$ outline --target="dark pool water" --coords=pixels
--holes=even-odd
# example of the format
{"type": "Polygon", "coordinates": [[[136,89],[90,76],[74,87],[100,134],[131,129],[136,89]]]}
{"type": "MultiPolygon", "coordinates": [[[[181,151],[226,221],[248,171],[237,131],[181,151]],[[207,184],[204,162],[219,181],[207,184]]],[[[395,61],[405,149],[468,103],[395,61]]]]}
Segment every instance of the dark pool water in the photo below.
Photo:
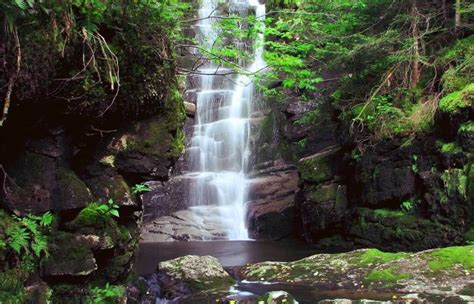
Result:
{"type": "Polygon", "coordinates": [[[175,258],[186,255],[210,255],[218,258],[221,263],[224,267],[235,267],[242,266],[248,263],[253,263],[265,261],[294,261],[317,253],[316,250],[311,248],[304,244],[296,242],[273,242],[251,241],[211,241],[207,242],[178,242],[156,243],[141,243],[135,267],[138,274],[144,276],[154,272],[159,262],[175,258]]]}

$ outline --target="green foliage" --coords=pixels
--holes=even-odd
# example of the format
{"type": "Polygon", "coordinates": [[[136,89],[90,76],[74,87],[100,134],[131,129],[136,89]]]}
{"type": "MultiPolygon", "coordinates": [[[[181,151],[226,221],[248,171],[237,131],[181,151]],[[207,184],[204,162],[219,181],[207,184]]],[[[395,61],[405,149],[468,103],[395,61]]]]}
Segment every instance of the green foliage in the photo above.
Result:
{"type": "Polygon", "coordinates": [[[47,244],[47,236],[44,234],[52,224],[54,217],[49,211],[41,216],[36,216],[30,214],[24,217],[20,217],[14,216],[16,223],[7,228],[6,233],[7,238],[4,242],[15,251],[18,255],[23,256],[28,254],[32,251],[34,255],[38,258],[44,255],[48,256],[47,244]]]}
{"type": "Polygon", "coordinates": [[[55,217],[49,211],[41,216],[29,214],[23,217],[15,216],[11,216],[0,209],[0,257],[3,263],[0,263],[0,303],[24,303],[26,294],[24,284],[31,272],[38,272],[38,264],[40,259],[49,256],[48,243],[48,237],[55,217]],[[16,254],[14,262],[3,259],[5,251],[16,254]]]}
{"type": "Polygon", "coordinates": [[[92,204],[87,207],[92,206],[94,206],[91,208],[95,208],[98,213],[105,217],[119,217],[119,210],[118,212],[119,206],[112,200],[114,199],[109,199],[106,203],[94,204],[92,204]]]}
{"type": "Polygon", "coordinates": [[[414,207],[414,203],[410,200],[406,201],[403,201],[400,206],[401,210],[406,213],[408,213],[412,211],[414,207]]]}
{"type": "Polygon", "coordinates": [[[470,83],[474,82],[474,34],[458,41],[452,46],[446,49],[437,60],[437,64],[449,67],[442,76],[443,89],[448,94],[462,89],[470,83]]]}
{"type": "Polygon", "coordinates": [[[474,268],[474,249],[471,247],[449,247],[439,249],[431,253],[432,260],[428,262],[429,268],[433,271],[438,271],[447,270],[457,265],[461,266],[466,270],[470,270],[474,268]]]}
{"type": "Polygon", "coordinates": [[[466,133],[470,132],[474,132],[474,123],[473,121],[469,121],[465,123],[464,123],[460,126],[458,130],[458,134],[466,133]]]}
{"type": "Polygon", "coordinates": [[[115,285],[111,285],[108,283],[103,287],[95,287],[91,289],[91,296],[87,299],[86,304],[101,304],[118,303],[118,300],[123,296],[125,292],[125,288],[123,286],[115,285]]]}
{"type": "Polygon", "coordinates": [[[311,110],[313,111],[306,112],[301,118],[297,119],[294,123],[298,125],[308,125],[313,124],[317,121],[320,116],[321,115],[319,110],[311,110]]]}
{"type": "Polygon", "coordinates": [[[445,188],[448,196],[453,196],[457,194],[461,195],[463,197],[467,197],[467,177],[465,173],[462,169],[448,169],[443,172],[441,176],[445,188]]]}
{"type": "Polygon", "coordinates": [[[148,192],[152,191],[152,190],[149,185],[144,183],[139,183],[141,184],[137,184],[132,187],[132,193],[135,194],[139,194],[148,192]]]}
{"type": "Polygon", "coordinates": [[[412,155],[412,163],[411,168],[412,172],[417,173],[418,173],[419,169],[418,168],[417,162],[418,156],[416,155],[412,155]]]}
{"type": "Polygon", "coordinates": [[[84,227],[94,227],[97,229],[105,229],[111,219],[115,217],[119,217],[119,206],[112,200],[114,199],[110,199],[105,203],[90,202],[85,208],[81,210],[77,216],[71,223],[71,227],[75,227],[77,229],[84,227]]]}
{"type": "Polygon", "coordinates": [[[440,149],[441,153],[446,154],[454,154],[462,152],[462,148],[455,142],[452,142],[448,143],[441,143],[441,147],[440,149]]]}

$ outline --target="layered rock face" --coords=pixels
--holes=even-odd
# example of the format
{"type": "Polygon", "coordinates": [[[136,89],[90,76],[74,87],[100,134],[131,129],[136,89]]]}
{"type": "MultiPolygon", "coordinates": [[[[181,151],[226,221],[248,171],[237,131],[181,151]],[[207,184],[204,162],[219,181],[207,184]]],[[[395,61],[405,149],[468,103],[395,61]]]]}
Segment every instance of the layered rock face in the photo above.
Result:
{"type": "Polygon", "coordinates": [[[412,137],[383,139],[368,147],[362,152],[357,149],[347,127],[337,117],[337,112],[324,102],[303,102],[291,97],[286,105],[269,102],[269,110],[255,127],[254,142],[254,170],[258,176],[248,208],[250,234],[256,238],[277,239],[286,233],[278,232],[279,236],[266,234],[264,226],[271,222],[278,223],[276,231],[284,230],[302,238],[324,251],[347,251],[355,248],[372,247],[393,251],[406,250],[420,250],[457,244],[464,244],[472,227],[473,181],[472,172],[472,130],[460,127],[472,121],[472,108],[454,115],[438,114],[433,131],[412,137]],[[288,188],[294,189],[291,195],[282,200],[278,196],[288,188]],[[260,165],[269,168],[258,174],[260,165]],[[271,166],[275,161],[286,166],[271,166]],[[265,194],[272,191],[276,196],[265,194]]]}
{"type": "Polygon", "coordinates": [[[298,174],[295,166],[286,163],[281,159],[276,161],[270,161],[256,166],[254,172],[250,175],[249,186],[249,201],[246,202],[249,236],[254,239],[265,240],[279,240],[286,237],[293,237],[296,227],[295,195],[298,189],[298,174]]]}

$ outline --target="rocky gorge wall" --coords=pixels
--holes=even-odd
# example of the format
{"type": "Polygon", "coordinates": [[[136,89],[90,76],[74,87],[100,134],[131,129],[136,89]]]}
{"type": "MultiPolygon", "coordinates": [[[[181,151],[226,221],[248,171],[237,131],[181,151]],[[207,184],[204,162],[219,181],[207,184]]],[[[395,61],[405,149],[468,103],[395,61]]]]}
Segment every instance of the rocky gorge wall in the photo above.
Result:
{"type": "Polygon", "coordinates": [[[292,235],[301,238],[325,252],[352,250],[356,248],[373,247],[390,251],[415,251],[464,243],[471,240],[474,174],[472,161],[473,139],[472,123],[473,113],[472,106],[453,114],[438,111],[433,131],[411,136],[379,140],[371,145],[363,152],[358,149],[347,125],[338,118],[339,112],[324,101],[324,96],[315,97],[313,101],[302,101],[290,95],[288,103],[280,103],[270,100],[264,117],[256,129],[254,151],[254,174],[258,175],[265,166],[266,182],[259,181],[253,188],[252,196],[260,196],[258,205],[253,200],[249,206],[249,233],[258,239],[279,239],[292,235]],[[274,198],[279,193],[286,193],[284,201],[274,198]],[[318,113],[308,120],[308,113],[318,113]],[[273,188],[279,190],[267,194],[273,188]]]}
{"type": "MultiPolygon", "coordinates": [[[[184,147],[182,128],[186,115],[174,64],[169,61],[173,54],[161,24],[154,23],[137,32],[135,27],[122,26],[119,34],[114,30],[107,31],[107,40],[114,49],[122,73],[120,90],[112,90],[103,75],[102,57],[98,60],[95,73],[80,64],[84,56],[93,55],[82,53],[84,41],[71,38],[65,46],[62,55],[58,54],[48,30],[49,23],[40,29],[33,28],[43,21],[43,15],[38,14],[39,23],[29,23],[30,27],[20,34],[23,49],[22,64],[12,95],[12,103],[7,120],[0,130],[0,179],[2,183],[0,200],[0,303],[46,303],[45,297],[59,303],[86,303],[95,287],[124,284],[132,270],[139,240],[143,211],[142,202],[133,190],[134,185],[153,180],[158,182],[167,180],[184,147]],[[31,223],[33,218],[49,212],[53,215],[50,227],[43,227],[43,223],[31,223]],[[36,246],[43,246],[47,255],[38,250],[36,246]],[[19,237],[21,242],[16,249],[14,243],[19,237]],[[14,236],[12,231],[20,231],[20,237],[14,236]]],[[[2,97],[9,70],[8,65],[1,68],[2,97]]],[[[0,52],[9,58],[8,48],[3,43],[0,52]]]]}

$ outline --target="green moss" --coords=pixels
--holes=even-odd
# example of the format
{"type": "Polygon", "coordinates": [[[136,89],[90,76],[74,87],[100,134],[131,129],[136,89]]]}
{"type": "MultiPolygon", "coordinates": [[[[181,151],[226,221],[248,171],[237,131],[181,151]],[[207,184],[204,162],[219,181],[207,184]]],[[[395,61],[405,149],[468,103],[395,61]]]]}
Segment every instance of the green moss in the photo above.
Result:
{"type": "Polygon", "coordinates": [[[410,255],[407,253],[401,252],[397,253],[393,253],[383,252],[377,249],[367,249],[362,255],[358,257],[358,262],[356,262],[362,266],[366,266],[370,264],[374,264],[385,263],[392,261],[397,260],[408,257],[410,255]]]}
{"type": "Polygon", "coordinates": [[[313,156],[302,159],[298,164],[298,169],[301,179],[309,182],[318,183],[331,179],[334,175],[334,173],[331,164],[339,149],[335,148],[329,148],[329,149],[313,156]]]}
{"type": "Polygon", "coordinates": [[[71,206],[75,208],[86,206],[87,202],[91,200],[92,196],[88,188],[85,184],[71,169],[61,168],[58,174],[58,191],[61,197],[64,202],[64,206],[71,206]]]}
{"type": "Polygon", "coordinates": [[[92,203],[83,209],[82,209],[75,219],[71,222],[71,226],[78,228],[83,227],[94,227],[100,229],[106,228],[105,227],[108,219],[98,209],[100,205],[97,203],[92,203]]]}
{"type": "Polygon", "coordinates": [[[337,185],[333,184],[332,184],[328,186],[324,186],[314,191],[310,194],[311,200],[318,203],[323,202],[334,200],[336,199],[337,189],[337,185]]]}
{"type": "Polygon", "coordinates": [[[462,124],[461,125],[458,130],[458,134],[465,133],[474,132],[474,123],[473,121],[469,121],[462,124]]]}
{"type": "Polygon", "coordinates": [[[332,178],[332,171],[330,166],[325,160],[319,159],[309,160],[305,161],[299,165],[299,171],[303,180],[313,182],[320,182],[332,178]]]}
{"type": "Polygon", "coordinates": [[[467,85],[461,90],[451,93],[441,99],[439,103],[439,107],[441,111],[449,113],[455,113],[460,111],[460,110],[471,106],[473,102],[474,98],[474,83],[470,83],[472,84],[467,85]]]}
{"type": "Polygon", "coordinates": [[[395,210],[380,208],[382,209],[377,209],[373,210],[373,214],[378,218],[387,218],[385,217],[398,218],[405,217],[406,215],[405,213],[399,210],[395,210]]]}
{"type": "Polygon", "coordinates": [[[367,283],[375,283],[380,282],[382,283],[384,287],[392,287],[396,285],[398,281],[408,279],[412,276],[411,275],[407,273],[395,273],[395,269],[387,268],[389,269],[377,270],[373,270],[367,274],[366,279],[367,283]]]}
{"type": "Polygon", "coordinates": [[[460,153],[462,152],[462,148],[455,142],[450,142],[452,143],[442,143],[440,149],[441,153],[446,154],[455,154],[460,153]]]}
{"type": "Polygon", "coordinates": [[[474,269],[474,248],[469,246],[465,247],[450,247],[446,248],[438,249],[434,251],[430,254],[432,260],[428,262],[429,268],[433,271],[438,271],[450,269],[456,265],[461,265],[464,269],[469,270],[474,269]]]}

